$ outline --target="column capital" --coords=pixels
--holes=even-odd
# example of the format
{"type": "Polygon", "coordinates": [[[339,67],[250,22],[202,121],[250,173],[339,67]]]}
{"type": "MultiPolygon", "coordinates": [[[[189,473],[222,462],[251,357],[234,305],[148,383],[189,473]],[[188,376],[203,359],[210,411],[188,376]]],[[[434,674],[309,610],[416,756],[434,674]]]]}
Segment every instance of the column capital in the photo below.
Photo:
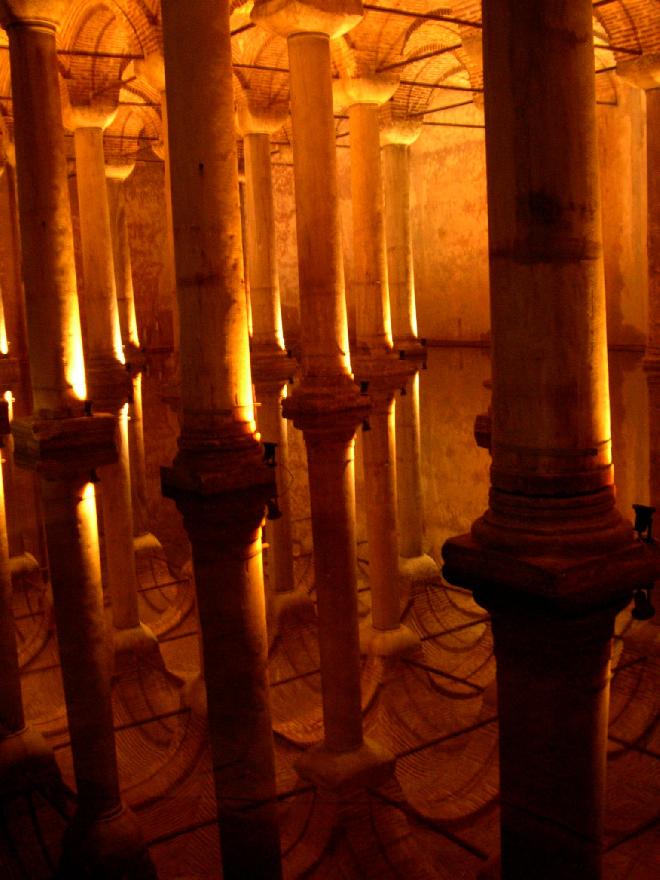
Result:
{"type": "Polygon", "coordinates": [[[618,62],[616,72],[618,76],[631,85],[644,90],[651,90],[660,88],[660,53],[649,53],[633,59],[618,62]]]}
{"type": "Polygon", "coordinates": [[[163,55],[158,49],[144,56],[144,59],[137,59],[132,62],[132,73],[136,76],[144,80],[156,91],[160,94],[164,93],[166,89],[165,67],[163,55]]]}
{"type": "Polygon", "coordinates": [[[288,105],[278,104],[267,107],[259,107],[252,99],[247,90],[241,89],[236,95],[237,100],[236,121],[238,132],[243,137],[252,134],[264,134],[270,136],[282,127],[288,115],[288,105]]]}
{"type": "Polygon", "coordinates": [[[299,33],[317,33],[324,34],[331,38],[339,37],[354,28],[364,16],[362,0],[255,0],[251,15],[252,22],[284,37],[299,33]]]}
{"type": "Polygon", "coordinates": [[[107,96],[100,100],[96,100],[88,103],[80,103],[71,100],[69,88],[67,87],[62,107],[62,116],[64,127],[70,131],[75,131],[79,129],[99,129],[103,131],[111,125],[115,118],[118,108],[117,102],[111,97],[107,96]]]}
{"type": "Polygon", "coordinates": [[[0,0],[0,26],[6,29],[16,25],[27,25],[38,26],[53,29],[57,28],[71,7],[74,0],[0,0]]]}
{"type": "Polygon", "coordinates": [[[109,163],[106,162],[105,169],[106,179],[122,182],[126,181],[134,171],[135,167],[135,163],[123,163],[119,164],[109,163]]]}
{"type": "Polygon", "coordinates": [[[380,118],[380,134],[381,146],[392,145],[397,145],[408,146],[416,142],[422,132],[423,124],[421,118],[407,117],[393,118],[391,114],[387,114],[387,118],[380,118]]]}
{"type": "Polygon", "coordinates": [[[343,109],[358,104],[381,106],[390,99],[398,87],[399,83],[399,77],[391,76],[380,76],[375,75],[351,78],[343,78],[333,82],[333,98],[336,109],[343,109]]]}

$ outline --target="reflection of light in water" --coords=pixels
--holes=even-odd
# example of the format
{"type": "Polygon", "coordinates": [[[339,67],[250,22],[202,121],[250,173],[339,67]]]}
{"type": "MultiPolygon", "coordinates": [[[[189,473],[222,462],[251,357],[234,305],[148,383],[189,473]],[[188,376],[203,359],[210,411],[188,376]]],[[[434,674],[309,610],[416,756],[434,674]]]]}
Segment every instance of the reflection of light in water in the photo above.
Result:
{"type": "Polygon", "coordinates": [[[69,363],[68,376],[75,395],[79,400],[86,400],[87,394],[84,358],[83,354],[79,320],[77,313],[75,321],[76,326],[72,341],[72,350],[69,363]]]}
{"type": "Polygon", "coordinates": [[[11,391],[6,391],[3,396],[8,405],[8,417],[10,424],[13,419],[13,410],[14,400],[15,400],[11,391]]]}
{"type": "Polygon", "coordinates": [[[94,482],[89,481],[83,489],[79,515],[80,519],[80,527],[81,543],[85,549],[87,557],[87,564],[100,593],[101,581],[100,556],[96,499],[94,482]]]}
{"type": "Polygon", "coordinates": [[[1,289],[0,291],[0,354],[5,356],[9,354],[9,349],[7,337],[5,315],[1,289]]]}
{"type": "Polygon", "coordinates": [[[118,312],[115,312],[115,319],[113,322],[113,350],[116,357],[122,364],[126,364],[124,352],[118,312]]]}

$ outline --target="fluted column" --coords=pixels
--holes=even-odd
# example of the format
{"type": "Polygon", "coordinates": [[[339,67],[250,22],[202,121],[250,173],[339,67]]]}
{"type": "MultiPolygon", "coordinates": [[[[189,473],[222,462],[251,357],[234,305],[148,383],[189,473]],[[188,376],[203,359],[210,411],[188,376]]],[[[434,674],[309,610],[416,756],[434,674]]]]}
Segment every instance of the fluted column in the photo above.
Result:
{"type": "Polygon", "coordinates": [[[84,108],[70,107],[69,123],[74,129],[74,138],[84,281],[83,306],[87,339],[87,372],[88,395],[97,410],[111,413],[117,420],[117,462],[99,469],[107,578],[112,607],[115,666],[117,672],[143,658],[162,664],[157,641],[151,630],[140,621],[138,605],[138,583],[133,542],[128,411],[132,388],[123,353],[114,267],[114,253],[106,185],[103,131],[115,115],[102,107],[87,104],[84,108]]]}
{"type": "Polygon", "coordinates": [[[524,5],[511,0],[484,0],[483,25],[493,367],[492,469],[489,510],[474,523],[470,534],[451,539],[443,546],[444,576],[453,583],[473,588],[478,602],[491,611],[497,667],[500,737],[501,873],[503,880],[600,878],[611,642],[616,613],[628,603],[633,588],[653,582],[660,570],[656,546],[637,539],[615,508],[612,466],[595,109],[592,3],[586,0],[561,5],[549,0],[524,5]]]}
{"type": "Polygon", "coordinates": [[[65,697],[79,807],[69,830],[63,857],[62,875],[73,876],[81,872],[124,874],[143,860],[144,852],[135,820],[120,801],[100,578],[94,490],[90,478],[95,468],[115,460],[114,420],[110,415],[84,416],[85,381],[77,295],[54,30],[70,4],[61,0],[0,3],[0,17],[9,37],[25,298],[35,416],[13,421],[17,463],[40,473],[46,534],[65,697]]]}
{"type": "Polygon", "coordinates": [[[413,254],[410,214],[410,181],[409,150],[422,131],[418,120],[390,119],[382,126],[381,135],[389,291],[392,317],[392,330],[395,351],[404,351],[407,362],[411,365],[411,376],[407,386],[407,393],[396,399],[396,430],[397,486],[400,570],[414,582],[438,575],[438,569],[433,559],[425,552],[424,529],[424,505],[421,471],[421,441],[419,399],[419,368],[425,360],[426,353],[418,338],[415,298],[413,254]]]}
{"type": "Polygon", "coordinates": [[[393,350],[389,299],[378,115],[380,106],[391,97],[399,82],[395,79],[372,77],[339,81],[336,90],[336,101],[348,107],[351,142],[351,187],[353,218],[354,283],[357,313],[356,350],[352,358],[356,379],[367,384],[372,407],[368,430],[362,434],[371,606],[371,623],[360,633],[363,649],[378,655],[399,655],[417,646],[420,640],[401,621],[401,589],[398,546],[394,404],[394,393],[406,385],[411,369],[393,350]]]}
{"type": "Polygon", "coordinates": [[[162,3],[166,73],[169,83],[169,133],[177,286],[181,322],[182,422],[178,453],[172,466],[162,470],[163,493],[177,502],[190,540],[199,611],[223,873],[224,878],[281,877],[273,750],[267,672],[267,650],[260,532],[267,502],[275,493],[273,474],[263,461],[263,450],[257,440],[252,393],[241,240],[228,6],[209,0],[184,5],[177,0],[166,0],[162,3]]]}
{"type": "Polygon", "coordinates": [[[130,247],[126,215],[125,182],[134,169],[134,165],[105,165],[111,233],[113,242],[114,270],[120,328],[125,362],[131,379],[132,389],[128,410],[129,455],[134,544],[136,553],[148,551],[162,551],[160,540],[150,531],[148,508],[142,401],[142,375],[145,364],[145,356],[141,350],[135,307],[130,247]]]}
{"type": "Polygon", "coordinates": [[[341,0],[328,9],[327,4],[257,0],[251,13],[255,23],[288,38],[300,292],[302,376],[285,402],[284,415],[303,431],[308,459],[323,701],[324,743],[308,751],[297,763],[298,773],[320,785],[334,787],[347,783],[377,779],[391,771],[391,758],[363,739],[361,714],[354,491],[351,481],[355,429],[368,410],[351,376],[339,225],[330,50],[330,39],[348,31],[362,18],[362,4],[353,0],[341,0]]]}

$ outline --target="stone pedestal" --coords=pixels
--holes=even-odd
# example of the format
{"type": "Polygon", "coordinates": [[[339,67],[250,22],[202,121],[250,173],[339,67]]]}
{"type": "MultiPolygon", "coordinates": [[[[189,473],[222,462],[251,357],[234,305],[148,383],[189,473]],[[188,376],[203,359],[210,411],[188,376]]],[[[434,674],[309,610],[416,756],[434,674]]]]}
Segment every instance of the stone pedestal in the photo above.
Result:
{"type": "Polygon", "coordinates": [[[595,116],[591,2],[583,0],[559,7],[550,0],[524,5],[507,0],[487,0],[483,7],[493,369],[491,492],[488,511],[474,523],[470,534],[449,540],[443,547],[444,576],[452,583],[473,588],[477,602],[491,611],[497,666],[500,734],[501,874],[504,880],[528,878],[599,879],[606,756],[609,654],[615,616],[628,602],[634,588],[651,584],[660,570],[657,546],[638,539],[614,506],[595,116]]]}

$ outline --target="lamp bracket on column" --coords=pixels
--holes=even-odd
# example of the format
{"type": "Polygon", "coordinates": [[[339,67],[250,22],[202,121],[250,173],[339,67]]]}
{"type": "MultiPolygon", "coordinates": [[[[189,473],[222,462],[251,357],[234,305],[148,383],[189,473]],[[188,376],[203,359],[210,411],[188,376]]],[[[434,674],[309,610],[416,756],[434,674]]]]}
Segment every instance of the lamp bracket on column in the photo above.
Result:
{"type": "Polygon", "coordinates": [[[656,508],[650,506],[639,504],[632,504],[635,514],[635,518],[634,529],[637,533],[640,539],[648,543],[652,543],[653,539],[652,530],[653,532],[653,518],[656,508]]]}
{"type": "Polygon", "coordinates": [[[635,620],[646,621],[654,617],[655,613],[655,609],[651,601],[651,597],[653,586],[642,588],[635,591],[634,596],[634,606],[632,612],[632,616],[635,620]]]}
{"type": "Polygon", "coordinates": [[[274,442],[263,442],[264,450],[264,462],[267,467],[274,468],[276,467],[276,452],[278,444],[274,442]]]}

